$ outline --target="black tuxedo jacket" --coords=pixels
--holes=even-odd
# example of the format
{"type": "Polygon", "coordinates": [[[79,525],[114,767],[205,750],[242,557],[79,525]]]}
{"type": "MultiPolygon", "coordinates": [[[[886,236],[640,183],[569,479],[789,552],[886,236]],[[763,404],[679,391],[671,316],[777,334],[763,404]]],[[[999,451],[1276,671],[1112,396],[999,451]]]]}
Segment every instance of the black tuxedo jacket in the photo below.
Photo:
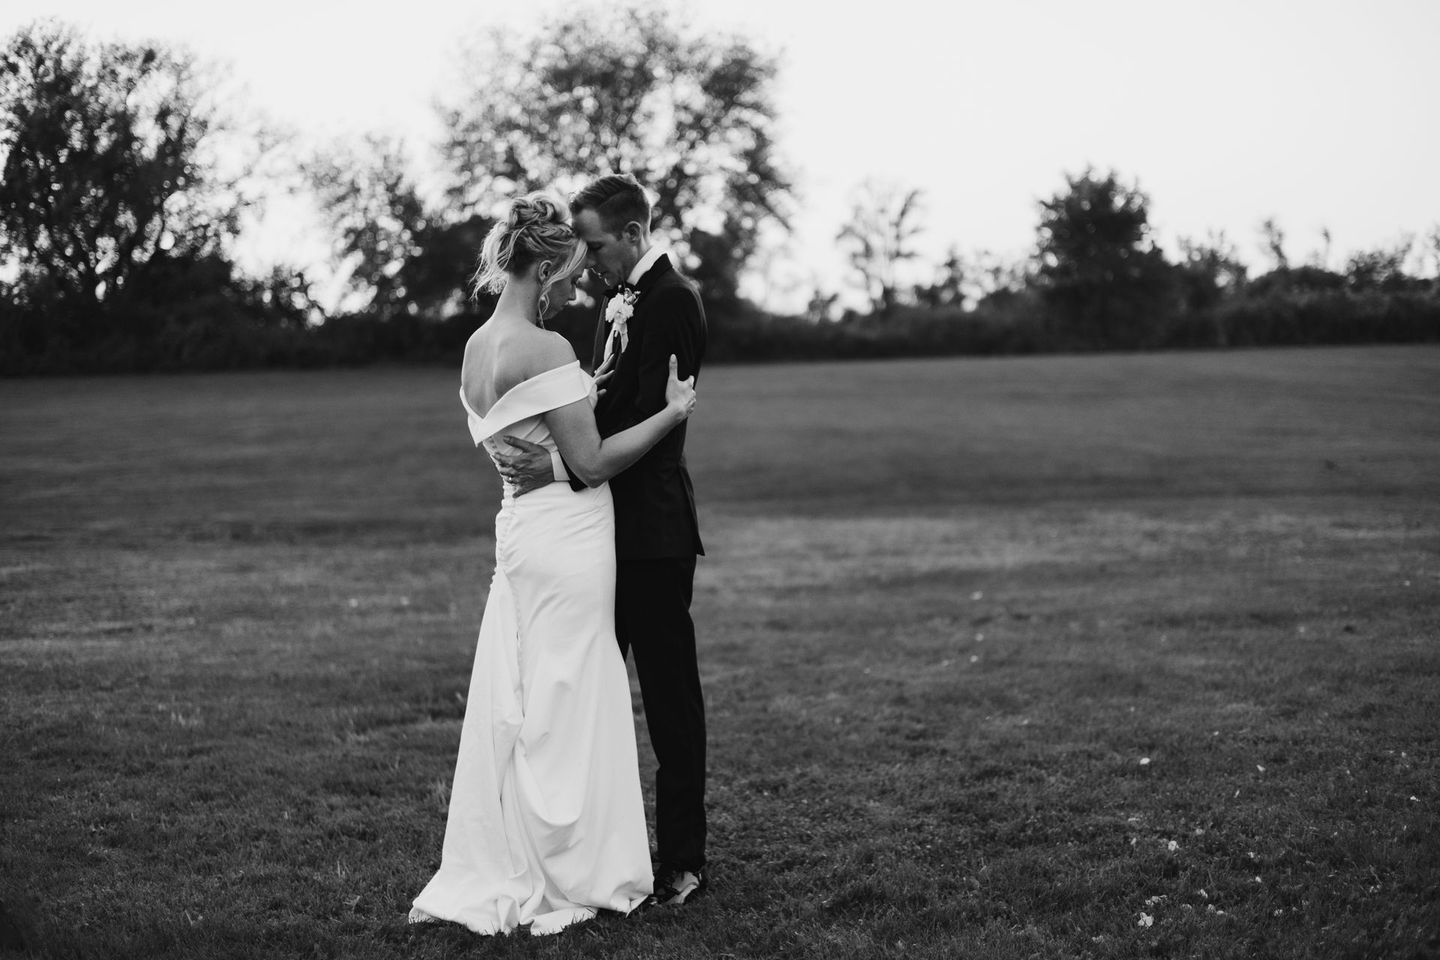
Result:
{"type": "MultiPolygon", "coordinates": [[[[706,324],[703,306],[696,287],[674,269],[667,254],[659,259],[637,282],[638,296],[626,327],[629,341],[594,411],[600,435],[605,438],[643,421],[664,408],[669,356],[676,355],[680,380],[699,373],[706,347],[706,324]]],[[[626,559],[703,556],[693,489],[684,456],[687,421],[675,428],[639,460],[609,482],[615,508],[617,558],[626,559]]],[[[604,318],[603,302],[594,342],[594,367],[603,361],[605,343],[611,331],[604,318]]],[[[571,484],[577,491],[585,485],[572,477],[571,484]]]]}

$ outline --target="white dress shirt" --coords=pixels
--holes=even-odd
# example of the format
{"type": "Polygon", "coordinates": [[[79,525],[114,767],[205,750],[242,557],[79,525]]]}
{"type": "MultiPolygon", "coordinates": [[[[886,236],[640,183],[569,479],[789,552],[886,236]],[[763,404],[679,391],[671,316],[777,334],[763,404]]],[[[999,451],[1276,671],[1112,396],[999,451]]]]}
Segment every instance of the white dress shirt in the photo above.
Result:
{"type": "Polygon", "coordinates": [[[661,246],[657,244],[651,246],[636,264],[628,276],[626,282],[632,286],[638,284],[640,278],[666,254],[666,250],[661,246]]]}

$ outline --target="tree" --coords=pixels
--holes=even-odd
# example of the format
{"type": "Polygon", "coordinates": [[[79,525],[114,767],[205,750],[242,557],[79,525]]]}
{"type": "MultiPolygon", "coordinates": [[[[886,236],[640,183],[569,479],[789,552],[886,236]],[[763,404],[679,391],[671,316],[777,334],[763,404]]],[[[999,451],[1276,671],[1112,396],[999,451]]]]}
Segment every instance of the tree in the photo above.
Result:
{"type": "Polygon", "coordinates": [[[1198,241],[1183,236],[1179,240],[1182,257],[1176,271],[1184,311],[1199,318],[1213,336],[1215,345],[1223,347],[1229,344],[1229,331],[1216,309],[1225,299],[1236,297],[1246,284],[1248,268],[1239,260],[1237,248],[1221,231],[1210,233],[1204,241],[1198,241]]]}
{"type": "Polygon", "coordinates": [[[1293,267],[1285,249],[1286,235],[1274,216],[1261,221],[1259,229],[1264,244],[1274,262],[1274,267],[1265,273],[1258,275],[1248,283],[1247,293],[1260,298],[1277,294],[1288,296],[1298,291],[1317,292],[1331,292],[1340,290],[1345,284],[1345,276],[1330,270],[1327,266],[1331,241],[1328,229],[1322,229],[1323,254],[1312,256],[1309,262],[1293,267]]]}
{"type": "Polygon", "coordinates": [[[1414,281],[1404,273],[1404,265],[1414,246],[1414,236],[1406,235],[1394,247],[1378,247],[1371,250],[1358,252],[1348,258],[1345,270],[1346,282],[1350,288],[1357,291],[1372,290],[1394,291],[1404,289],[1414,281]]]}
{"type": "Polygon", "coordinates": [[[1309,264],[1314,267],[1328,270],[1333,248],[1333,235],[1328,227],[1322,226],[1320,232],[1321,247],[1311,253],[1309,264]]]}
{"type": "Polygon", "coordinates": [[[1152,239],[1148,219],[1148,199],[1138,186],[1122,184],[1114,170],[1101,176],[1088,169],[1078,177],[1067,176],[1067,189],[1040,203],[1037,284],[1064,340],[1089,346],[1135,346],[1147,341],[1168,309],[1173,288],[1171,269],[1152,239]]]}
{"type": "Polygon", "coordinates": [[[869,179],[858,188],[850,217],[837,234],[837,241],[847,248],[849,260],[859,279],[859,285],[870,301],[872,311],[883,314],[891,312],[901,299],[899,269],[902,264],[917,257],[918,252],[912,244],[923,229],[919,223],[921,192],[917,189],[906,189],[869,179]]]}
{"type": "Polygon", "coordinates": [[[1201,242],[1188,237],[1180,237],[1179,242],[1182,258],[1179,265],[1183,300],[1187,309],[1196,312],[1211,309],[1223,298],[1239,291],[1246,282],[1248,269],[1239,259],[1237,248],[1225,235],[1224,231],[1212,232],[1201,242]]]}
{"type": "Polygon", "coordinates": [[[431,222],[406,165],[402,143],[370,135],[358,148],[341,146],[310,160],[303,168],[334,231],[335,254],[346,277],[354,306],[384,318],[400,313],[417,313],[419,307],[406,283],[406,265],[422,254],[431,222]]]}
{"type": "Polygon", "coordinates": [[[1436,224],[1426,232],[1419,246],[1418,263],[1415,272],[1417,276],[1425,276],[1428,272],[1430,286],[1433,292],[1440,293],[1440,224],[1436,224]]]}
{"type": "Polygon", "coordinates": [[[808,301],[803,315],[805,319],[813,323],[823,323],[834,319],[835,310],[839,297],[838,293],[824,291],[817,283],[808,301]]]}
{"type": "Polygon", "coordinates": [[[987,301],[1007,300],[1023,292],[1032,283],[1032,266],[1029,258],[1017,259],[1006,258],[988,249],[980,249],[972,258],[971,274],[977,307],[987,301]]]}
{"type": "Polygon", "coordinates": [[[201,152],[217,125],[216,112],[206,105],[195,65],[187,55],[154,46],[87,42],[65,27],[41,22],[14,35],[0,56],[0,150],[5,155],[0,187],[0,262],[17,259],[22,268],[18,286],[42,288],[92,319],[104,302],[123,295],[150,263],[162,260],[195,262],[217,254],[224,240],[236,233],[238,209],[222,186],[209,178],[201,152]]]}
{"type": "Polygon", "coordinates": [[[1275,219],[1271,217],[1261,222],[1260,230],[1266,246],[1274,260],[1276,270],[1286,270],[1290,267],[1288,257],[1284,249],[1285,235],[1275,219]]]}
{"type": "Polygon", "coordinates": [[[923,305],[930,308],[953,307],[963,307],[966,297],[965,288],[969,279],[969,268],[964,262],[957,248],[952,245],[948,251],[946,258],[937,271],[935,279],[929,284],[916,288],[915,293],[918,301],[923,305]]]}
{"type": "Polygon", "coordinates": [[[654,229],[670,241],[712,306],[735,303],[738,271],[755,251],[759,228],[767,221],[784,226],[790,182],[780,168],[771,136],[775,113],[770,94],[778,63],[744,38],[699,34],[683,26],[678,14],[662,8],[605,9],[594,7],[545,22],[536,34],[524,38],[501,30],[490,35],[468,59],[477,68],[462,84],[463,93],[441,110],[449,135],[443,147],[450,201],[459,216],[490,215],[501,200],[538,188],[553,188],[567,194],[593,175],[629,171],[651,190],[657,199],[654,229]]]}

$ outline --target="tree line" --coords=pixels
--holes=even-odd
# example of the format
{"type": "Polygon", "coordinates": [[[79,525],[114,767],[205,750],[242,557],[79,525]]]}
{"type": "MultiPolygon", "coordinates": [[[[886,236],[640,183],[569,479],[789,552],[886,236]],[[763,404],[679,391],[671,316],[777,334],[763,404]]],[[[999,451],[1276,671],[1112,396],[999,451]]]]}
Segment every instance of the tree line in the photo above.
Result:
{"type": "MultiPolygon", "coordinates": [[[[1291,265],[1278,224],[1264,225],[1275,265],[1254,277],[1224,235],[1180,243],[1179,257],[1167,258],[1152,236],[1146,195],[1114,171],[1084,170],[1039,205],[1035,251],[1020,263],[952,250],[927,282],[901,281],[919,262],[921,191],[864,185],[837,240],[869,309],[838,312],[838,294],[817,292],[804,316],[775,316],[740,298],[739,279],[768,231],[784,231],[796,201],[793,179],[777,150],[772,89],[779,59],[744,37],[695,33],[666,10],[639,8],[566,15],[526,35],[498,32],[476,41],[464,59],[471,71],[441,105],[446,136],[438,147],[439,197],[424,192],[401,142],[376,136],[266,165],[281,141],[228,115],[208,69],[184,51],[160,45],[94,41],[53,20],[34,23],[8,39],[0,61],[0,373],[28,373],[328,365],[393,360],[452,360],[494,303],[467,290],[477,251],[501,200],[543,186],[567,192],[595,171],[633,171],[656,194],[656,229],[701,288],[712,322],[713,355],[724,360],[1440,340],[1440,282],[1405,271],[1415,244],[1354,254],[1338,271],[1321,262],[1291,265]],[[334,261],[345,286],[336,306],[320,302],[313,279],[285,265],[254,277],[237,268],[234,252],[245,216],[258,205],[264,174],[316,199],[331,233],[334,261]]],[[[582,304],[555,321],[583,353],[588,347],[594,312],[582,304]]],[[[1440,228],[1424,242],[1440,264],[1440,228]]]]}
{"type": "MultiPolygon", "coordinates": [[[[1353,253],[1338,268],[1331,265],[1329,234],[1322,232],[1326,247],[1298,265],[1289,259],[1282,228],[1271,218],[1259,226],[1273,263],[1254,276],[1223,231],[1199,240],[1181,237],[1176,258],[1168,258],[1153,236],[1146,193],[1115,171],[1088,170],[1066,176],[1064,188],[1039,203],[1035,248],[1028,258],[1008,264],[985,251],[967,258],[953,246],[930,282],[899,284],[900,266],[919,257],[914,240],[921,234],[922,192],[868,184],[860,191],[851,220],[837,235],[869,300],[868,311],[847,310],[836,324],[848,334],[822,339],[811,352],[836,356],[903,352],[901,343],[924,344],[930,352],[1034,352],[1055,350],[1150,349],[1440,340],[1440,224],[1423,238],[1403,237],[1392,246],[1353,253]]],[[[833,316],[838,296],[816,296],[809,310],[812,321],[833,316]]]]}

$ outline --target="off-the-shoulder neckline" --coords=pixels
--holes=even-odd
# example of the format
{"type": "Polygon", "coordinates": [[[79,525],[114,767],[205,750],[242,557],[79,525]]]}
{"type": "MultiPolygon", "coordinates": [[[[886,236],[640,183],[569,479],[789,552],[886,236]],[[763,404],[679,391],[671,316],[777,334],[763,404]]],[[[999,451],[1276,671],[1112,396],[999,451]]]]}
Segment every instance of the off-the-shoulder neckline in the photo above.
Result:
{"type": "Polygon", "coordinates": [[[546,377],[567,369],[578,366],[581,362],[577,359],[547,370],[518,382],[497,398],[484,415],[478,414],[470,404],[463,385],[459,388],[459,392],[462,404],[468,413],[483,421],[493,413],[510,395],[520,388],[546,377]]]}

